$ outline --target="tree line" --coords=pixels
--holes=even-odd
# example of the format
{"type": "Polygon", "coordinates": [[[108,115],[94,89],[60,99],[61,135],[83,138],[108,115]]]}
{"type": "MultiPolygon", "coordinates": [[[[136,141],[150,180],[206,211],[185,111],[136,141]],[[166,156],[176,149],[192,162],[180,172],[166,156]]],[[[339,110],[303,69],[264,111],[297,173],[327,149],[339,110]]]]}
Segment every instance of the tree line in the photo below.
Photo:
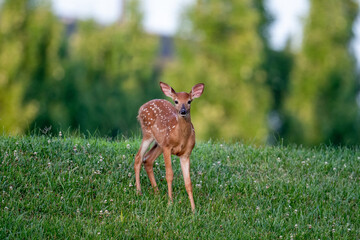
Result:
{"type": "Polygon", "coordinates": [[[308,145],[327,143],[339,145],[351,145],[360,143],[360,118],[358,101],[359,85],[355,59],[350,47],[353,36],[352,28],[358,13],[358,6],[355,0],[311,0],[309,13],[305,20],[302,45],[300,49],[292,49],[291,38],[283,50],[275,50],[270,47],[268,30],[273,18],[265,7],[265,0],[199,0],[187,10],[178,34],[174,36],[175,46],[175,56],[164,63],[159,62],[159,37],[145,32],[142,26],[142,18],[138,1],[127,1],[125,15],[121,21],[108,26],[102,26],[93,21],[77,21],[75,31],[70,34],[62,21],[53,14],[49,2],[37,0],[4,0],[0,8],[0,131],[9,134],[22,134],[37,129],[52,128],[53,132],[70,128],[86,133],[97,133],[103,136],[132,135],[140,130],[135,116],[142,103],[154,98],[163,98],[158,85],[159,81],[168,82],[178,91],[188,91],[195,83],[202,82],[206,85],[203,97],[194,104],[192,112],[193,123],[200,139],[216,139],[250,141],[256,143],[294,143],[308,145]]]}

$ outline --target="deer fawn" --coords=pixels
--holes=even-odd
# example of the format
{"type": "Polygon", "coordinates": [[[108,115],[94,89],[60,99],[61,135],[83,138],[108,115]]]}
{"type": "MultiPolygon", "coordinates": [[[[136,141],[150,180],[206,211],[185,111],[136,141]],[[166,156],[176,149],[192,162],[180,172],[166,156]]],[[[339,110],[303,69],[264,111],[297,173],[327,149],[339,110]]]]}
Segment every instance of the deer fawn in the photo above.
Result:
{"type": "Polygon", "coordinates": [[[205,85],[201,83],[194,86],[190,93],[182,92],[177,93],[167,84],[160,82],[160,86],[163,93],[174,101],[175,107],[169,101],[160,99],[151,100],[140,107],[138,117],[142,130],[143,137],[140,148],[135,157],[135,162],[134,166],[136,179],[136,187],[139,194],[141,194],[140,177],[140,171],[142,162],[143,162],[148,176],[152,186],[157,193],[158,190],[153,171],[153,164],[156,158],[162,153],[164,157],[166,172],[166,178],[168,186],[168,195],[172,203],[172,189],[173,173],[171,159],[171,155],[175,155],[179,156],[186,189],[190,200],[192,211],[194,211],[195,207],[190,176],[190,156],[195,144],[195,132],[191,122],[190,111],[190,107],[192,100],[201,96],[205,85]],[[154,146],[145,154],[149,146],[155,140],[154,146]]]}

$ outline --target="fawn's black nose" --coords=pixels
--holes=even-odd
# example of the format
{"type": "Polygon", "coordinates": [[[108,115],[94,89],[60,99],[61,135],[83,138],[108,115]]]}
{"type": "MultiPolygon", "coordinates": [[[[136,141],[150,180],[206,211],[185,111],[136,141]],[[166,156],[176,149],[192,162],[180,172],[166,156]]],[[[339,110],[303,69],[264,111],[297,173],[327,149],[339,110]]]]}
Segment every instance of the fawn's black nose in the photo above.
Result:
{"type": "Polygon", "coordinates": [[[180,114],[183,116],[187,114],[187,111],[184,104],[183,104],[180,110],[180,114]]]}

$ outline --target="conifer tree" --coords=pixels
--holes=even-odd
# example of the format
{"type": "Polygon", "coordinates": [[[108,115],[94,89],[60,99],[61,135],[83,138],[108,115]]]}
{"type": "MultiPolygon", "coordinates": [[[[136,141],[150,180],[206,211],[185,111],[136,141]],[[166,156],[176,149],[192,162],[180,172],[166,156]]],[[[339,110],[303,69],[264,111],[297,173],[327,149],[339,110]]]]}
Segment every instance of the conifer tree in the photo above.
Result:
{"type": "Polygon", "coordinates": [[[352,27],[358,12],[358,6],[354,0],[311,0],[310,14],[306,20],[302,50],[297,54],[292,77],[291,88],[286,107],[292,120],[287,128],[287,139],[291,142],[303,143],[309,145],[318,144],[324,142],[336,144],[350,144],[359,143],[359,109],[356,103],[356,97],[358,90],[354,56],[349,52],[349,46],[353,36],[352,27]]]}
{"type": "Polygon", "coordinates": [[[293,64],[293,55],[290,48],[291,40],[289,39],[285,47],[279,50],[274,50],[270,45],[270,34],[269,30],[274,18],[267,10],[265,6],[265,0],[255,0],[254,3],[260,14],[260,23],[258,26],[258,31],[264,46],[264,54],[262,60],[262,68],[266,74],[266,83],[269,89],[271,101],[269,112],[267,114],[269,131],[267,143],[272,144],[276,144],[280,139],[284,137],[284,131],[287,125],[287,117],[284,109],[285,97],[288,90],[288,84],[290,79],[290,75],[293,64]]]}

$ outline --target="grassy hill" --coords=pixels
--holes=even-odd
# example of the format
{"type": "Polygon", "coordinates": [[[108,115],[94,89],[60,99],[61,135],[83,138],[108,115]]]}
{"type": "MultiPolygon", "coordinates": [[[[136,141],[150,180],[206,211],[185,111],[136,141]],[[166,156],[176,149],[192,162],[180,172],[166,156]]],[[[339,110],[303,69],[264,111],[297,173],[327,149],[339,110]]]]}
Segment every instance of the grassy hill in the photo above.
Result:
{"type": "Polygon", "coordinates": [[[141,172],[142,196],[136,195],[133,162],[140,143],[139,139],[118,140],[114,141],[97,138],[35,136],[15,137],[0,136],[0,239],[14,238],[53,239],[57,238],[114,239],[132,238],[161,239],[360,239],[360,211],[359,207],[360,185],[360,148],[321,147],[317,148],[254,146],[236,143],[230,144],[211,142],[197,143],[192,155],[191,174],[197,211],[192,214],[185,189],[178,158],[173,157],[174,181],[174,204],[168,205],[164,163],[161,157],[156,162],[154,171],[160,190],[160,195],[154,195],[144,168],[141,172]]]}

